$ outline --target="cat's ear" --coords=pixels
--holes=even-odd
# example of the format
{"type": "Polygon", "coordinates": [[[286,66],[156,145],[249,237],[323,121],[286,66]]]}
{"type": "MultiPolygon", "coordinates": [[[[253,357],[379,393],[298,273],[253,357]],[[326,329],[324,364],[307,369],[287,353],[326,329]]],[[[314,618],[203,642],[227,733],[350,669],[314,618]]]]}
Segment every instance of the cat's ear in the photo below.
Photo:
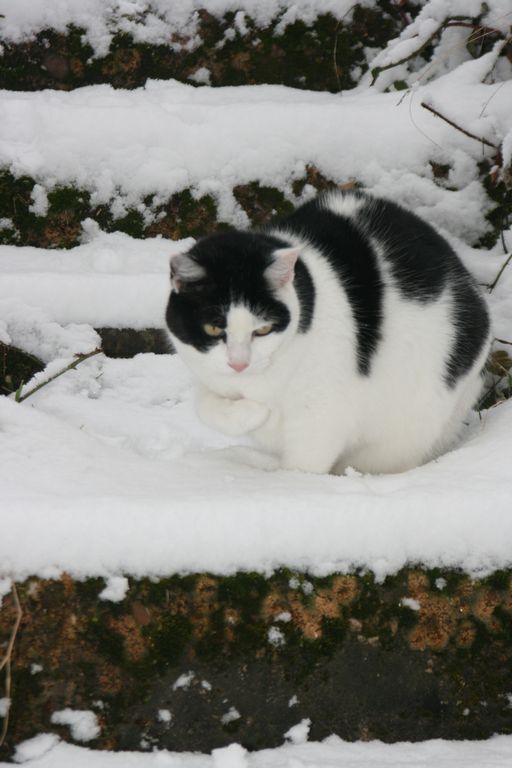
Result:
{"type": "Polygon", "coordinates": [[[173,290],[178,293],[184,289],[187,284],[195,283],[203,279],[206,273],[203,267],[197,263],[190,254],[177,254],[171,257],[171,283],[173,290]]]}
{"type": "Polygon", "coordinates": [[[275,250],[272,255],[273,259],[272,263],[267,267],[264,274],[267,279],[273,288],[283,288],[293,280],[295,265],[300,253],[300,247],[289,247],[275,250]]]}

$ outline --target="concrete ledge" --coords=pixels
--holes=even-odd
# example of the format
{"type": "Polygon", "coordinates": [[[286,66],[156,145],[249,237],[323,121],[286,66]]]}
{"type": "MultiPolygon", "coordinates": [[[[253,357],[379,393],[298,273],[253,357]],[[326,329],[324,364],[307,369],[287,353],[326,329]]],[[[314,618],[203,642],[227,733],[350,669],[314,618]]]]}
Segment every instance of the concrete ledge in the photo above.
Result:
{"type": "MultiPolygon", "coordinates": [[[[334,732],[345,739],[419,740],[432,738],[471,739],[512,732],[512,573],[500,571],[479,582],[459,572],[408,569],[378,585],[372,575],[335,575],[322,579],[281,570],[269,578],[252,572],[221,577],[205,574],[171,577],[158,581],[129,579],[129,589],[119,603],[99,599],[106,582],[101,578],[78,582],[67,576],[54,580],[29,579],[17,587],[24,613],[13,656],[13,686],[11,716],[4,756],[10,756],[15,743],[41,732],[53,731],[70,740],[69,730],[51,723],[51,713],[66,708],[95,711],[102,732],[89,746],[94,748],[138,750],[156,748],[208,751],[236,740],[249,749],[278,746],[289,728],[307,716],[312,722],[310,738],[317,741],[334,732]]],[[[6,595],[0,613],[0,645],[4,648],[15,619],[12,595],[6,595]]]]}
{"type": "Polygon", "coordinates": [[[281,14],[275,17],[266,28],[260,28],[254,20],[245,15],[243,26],[235,23],[235,12],[226,13],[223,17],[215,17],[203,9],[198,11],[198,33],[191,38],[180,34],[169,34],[169,46],[136,42],[129,34],[114,34],[107,56],[95,57],[93,49],[87,41],[86,30],[69,26],[65,35],[49,28],[42,31],[32,40],[19,44],[1,40],[3,51],[0,61],[0,88],[15,90],[37,90],[47,88],[67,90],[86,85],[108,82],[117,88],[132,88],[143,86],[148,79],[176,79],[192,83],[205,80],[214,86],[272,83],[314,90],[336,91],[353,87],[361,71],[367,68],[364,47],[382,48],[402,30],[408,14],[415,15],[418,9],[414,2],[401,3],[400,7],[387,0],[375,8],[365,8],[356,4],[351,16],[341,21],[329,14],[319,16],[309,26],[300,20],[280,28],[281,14]]]}

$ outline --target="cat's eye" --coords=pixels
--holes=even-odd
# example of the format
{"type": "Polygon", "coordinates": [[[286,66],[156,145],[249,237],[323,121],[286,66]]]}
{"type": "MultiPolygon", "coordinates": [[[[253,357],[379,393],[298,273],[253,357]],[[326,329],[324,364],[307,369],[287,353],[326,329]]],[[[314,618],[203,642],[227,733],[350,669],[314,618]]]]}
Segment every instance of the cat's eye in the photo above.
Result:
{"type": "Polygon", "coordinates": [[[203,325],[203,329],[206,334],[212,337],[219,337],[224,334],[224,329],[221,328],[212,324],[207,323],[203,325]]]}
{"type": "Polygon", "coordinates": [[[259,336],[263,336],[267,335],[271,332],[273,328],[273,324],[266,324],[254,330],[254,335],[259,336]]]}

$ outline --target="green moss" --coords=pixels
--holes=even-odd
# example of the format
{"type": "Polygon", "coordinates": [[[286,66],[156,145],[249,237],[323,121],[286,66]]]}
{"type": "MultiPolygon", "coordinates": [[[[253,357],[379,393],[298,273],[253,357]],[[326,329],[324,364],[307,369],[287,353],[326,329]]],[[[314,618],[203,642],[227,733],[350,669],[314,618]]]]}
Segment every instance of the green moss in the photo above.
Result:
{"type": "Polygon", "coordinates": [[[301,88],[333,91],[354,87],[354,67],[366,68],[364,47],[382,47],[400,32],[403,23],[399,10],[391,0],[383,0],[377,9],[369,9],[356,5],[352,14],[339,21],[329,14],[320,15],[310,26],[299,20],[278,30],[283,14],[278,14],[265,28],[259,29],[250,17],[245,17],[247,33],[241,34],[234,24],[233,11],[216,18],[204,10],[198,11],[200,46],[175,50],[168,45],[154,45],[138,42],[125,33],[117,33],[113,38],[107,56],[94,58],[92,49],[85,41],[84,30],[69,25],[64,35],[47,29],[34,40],[18,44],[5,43],[0,78],[0,87],[6,88],[36,90],[49,87],[69,89],[86,84],[108,82],[118,88],[133,88],[143,86],[149,78],[166,80],[172,78],[193,82],[192,77],[199,67],[209,68],[214,86],[275,83],[301,88]]]}
{"type": "Polygon", "coordinates": [[[143,215],[138,210],[130,209],[125,216],[114,220],[113,227],[116,231],[121,231],[135,238],[142,238],[144,235],[145,224],[143,215]]]}
{"type": "Polygon", "coordinates": [[[27,382],[38,372],[44,369],[44,363],[36,357],[14,347],[6,345],[0,342],[0,394],[7,395],[17,391],[22,384],[27,382]]]}
{"type": "Polygon", "coordinates": [[[260,612],[262,602],[269,592],[270,587],[267,579],[261,574],[254,572],[242,572],[232,576],[228,576],[220,579],[218,590],[218,598],[221,603],[232,607],[238,610],[245,616],[255,615],[260,612]]]}
{"type": "Polygon", "coordinates": [[[358,577],[360,578],[360,590],[356,600],[352,603],[351,610],[352,617],[362,620],[374,617],[379,609],[381,602],[378,588],[375,582],[375,577],[371,572],[358,577]]]}
{"type": "Polygon", "coordinates": [[[293,204],[286,199],[283,192],[275,188],[262,185],[257,181],[244,185],[238,185],[233,190],[234,196],[246,213],[251,221],[252,225],[261,225],[267,223],[271,217],[277,215],[281,216],[292,212],[294,208],[293,204]]]}
{"type": "Polygon", "coordinates": [[[494,590],[500,591],[509,590],[511,583],[511,576],[510,571],[502,570],[496,570],[482,581],[483,584],[494,590]]]}
{"type": "Polygon", "coordinates": [[[150,644],[149,657],[151,664],[161,671],[178,664],[185,652],[191,641],[193,629],[190,621],[185,615],[177,614],[169,614],[163,616],[156,625],[150,624],[142,628],[142,635],[148,638],[150,644]]]}
{"type": "Polygon", "coordinates": [[[77,598],[81,604],[85,605],[90,604],[96,606],[100,605],[99,595],[105,587],[105,579],[100,577],[96,577],[94,578],[88,578],[84,580],[74,582],[74,587],[77,598]]]}
{"type": "Polygon", "coordinates": [[[500,176],[492,172],[495,160],[491,161],[486,159],[479,163],[480,178],[489,197],[494,204],[492,208],[486,213],[486,218],[492,229],[481,238],[476,245],[482,248],[492,248],[496,243],[500,237],[502,232],[508,227],[512,217],[512,188],[508,188],[500,176]]]}
{"type": "Polygon", "coordinates": [[[512,645],[512,615],[501,606],[499,605],[493,610],[493,616],[499,620],[502,630],[504,636],[508,645],[512,645]]]}
{"type": "Polygon", "coordinates": [[[197,583],[197,574],[192,574],[188,575],[176,575],[156,580],[147,578],[141,579],[134,583],[134,590],[131,598],[140,600],[146,604],[153,605],[159,607],[166,607],[169,603],[169,595],[184,593],[189,596],[194,590],[197,583]]]}
{"type": "Polygon", "coordinates": [[[227,646],[226,642],[224,612],[223,608],[219,608],[212,613],[210,617],[208,632],[197,641],[194,649],[198,659],[208,664],[219,665],[227,655],[227,646]]]}
{"type": "Polygon", "coordinates": [[[89,620],[86,635],[93,644],[97,650],[102,656],[118,666],[122,665],[125,659],[124,646],[124,640],[122,636],[107,625],[108,615],[101,614],[92,616],[89,620]]]}
{"type": "Polygon", "coordinates": [[[348,629],[348,621],[344,618],[335,618],[323,617],[321,624],[321,637],[316,641],[319,654],[330,656],[342,646],[347,635],[348,629]]]}
{"type": "Polygon", "coordinates": [[[448,570],[437,568],[427,569],[426,573],[429,581],[429,587],[432,592],[438,594],[442,594],[446,596],[452,596],[458,593],[462,583],[467,577],[462,571],[456,570],[448,570]],[[439,579],[443,579],[444,585],[441,591],[436,585],[436,581],[439,579]]]}

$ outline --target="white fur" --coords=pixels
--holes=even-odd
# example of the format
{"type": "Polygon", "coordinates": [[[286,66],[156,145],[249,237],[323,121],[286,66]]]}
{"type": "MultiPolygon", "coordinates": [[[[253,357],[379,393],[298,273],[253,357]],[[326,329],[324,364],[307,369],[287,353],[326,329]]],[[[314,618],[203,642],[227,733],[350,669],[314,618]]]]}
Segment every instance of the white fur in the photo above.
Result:
{"type": "MultiPolygon", "coordinates": [[[[245,307],[233,307],[228,316],[227,340],[204,355],[172,338],[175,345],[200,382],[196,406],[201,419],[214,428],[234,436],[251,432],[259,444],[279,457],[281,467],[320,473],[343,470],[348,466],[370,473],[399,472],[427,461],[449,446],[478,395],[481,384],[480,373],[488,352],[487,342],[471,370],[450,389],[444,382],[444,369],[454,340],[450,317],[453,302],[449,288],[434,302],[424,304],[403,299],[381,257],[380,266],[385,285],[382,338],[372,359],[370,375],[362,377],[357,370],[355,328],[348,299],[328,263],[312,247],[295,239],[292,245],[300,247],[300,255],[314,280],[316,300],[312,326],[306,334],[296,334],[300,312],[297,297],[290,281],[277,293],[290,310],[292,319],[285,333],[253,338],[252,333],[261,322],[245,307]],[[249,367],[239,374],[228,367],[230,355],[249,361],[249,367]]],[[[326,203],[334,212],[356,217],[361,201],[346,196],[329,196],[326,203]]]]}

